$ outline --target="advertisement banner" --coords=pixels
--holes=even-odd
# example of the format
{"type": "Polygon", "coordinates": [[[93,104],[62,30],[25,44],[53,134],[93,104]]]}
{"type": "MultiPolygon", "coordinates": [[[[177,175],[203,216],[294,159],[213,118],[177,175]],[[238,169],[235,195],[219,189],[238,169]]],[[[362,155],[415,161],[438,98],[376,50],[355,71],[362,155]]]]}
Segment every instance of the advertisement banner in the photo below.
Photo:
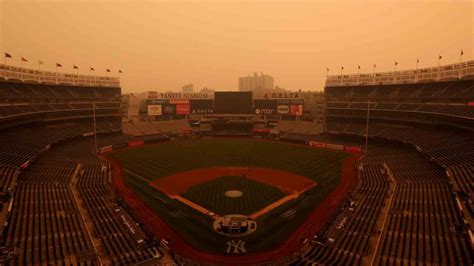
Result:
{"type": "Polygon", "coordinates": [[[290,115],[292,115],[299,116],[303,114],[303,105],[291,105],[290,108],[290,115]]]}
{"type": "Polygon", "coordinates": [[[319,142],[313,141],[309,141],[309,146],[316,147],[324,148],[326,147],[326,143],[319,142]]]}
{"type": "Polygon", "coordinates": [[[113,149],[112,145],[107,145],[109,146],[106,146],[99,148],[99,153],[102,153],[100,154],[107,152],[114,150],[113,149]]]}
{"type": "Polygon", "coordinates": [[[179,115],[185,115],[190,114],[190,105],[188,104],[177,104],[176,107],[176,114],[179,115]]]}
{"type": "Polygon", "coordinates": [[[128,147],[134,147],[143,146],[144,144],[144,140],[132,140],[128,142],[128,147]]]}
{"type": "Polygon", "coordinates": [[[276,112],[276,100],[270,99],[255,99],[254,102],[254,108],[255,114],[275,114],[276,112]]]}
{"type": "Polygon", "coordinates": [[[148,112],[147,112],[149,116],[157,116],[162,115],[162,105],[148,105],[148,112]]]}
{"type": "Polygon", "coordinates": [[[128,145],[128,143],[117,143],[119,144],[114,144],[112,145],[113,149],[117,149],[127,147],[128,145]]]}
{"type": "Polygon", "coordinates": [[[302,105],[304,104],[304,100],[302,99],[277,99],[277,104],[286,105],[302,105]]]}
{"type": "Polygon", "coordinates": [[[277,108],[277,113],[280,114],[288,114],[290,111],[290,109],[288,105],[278,105],[277,108]]]}
{"type": "Polygon", "coordinates": [[[150,100],[146,100],[146,104],[149,105],[166,105],[168,101],[169,100],[162,100],[160,99],[156,100],[152,100],[148,99],[150,100]]]}
{"type": "Polygon", "coordinates": [[[169,102],[169,104],[182,105],[189,105],[189,100],[187,99],[170,99],[169,102]]]}
{"type": "Polygon", "coordinates": [[[205,100],[190,100],[190,113],[195,114],[212,114],[213,112],[213,100],[209,99],[205,100]]]}
{"type": "Polygon", "coordinates": [[[344,148],[344,146],[343,145],[333,144],[326,144],[326,148],[330,149],[339,150],[343,150],[344,148]]]}
{"type": "Polygon", "coordinates": [[[344,151],[355,153],[362,153],[362,148],[358,147],[350,146],[344,146],[344,151]]]}
{"type": "Polygon", "coordinates": [[[174,105],[167,105],[163,107],[163,114],[168,115],[172,115],[176,114],[176,106],[174,105]]]}
{"type": "Polygon", "coordinates": [[[257,133],[270,133],[271,129],[269,128],[255,128],[257,129],[252,129],[252,132],[257,133]]]}

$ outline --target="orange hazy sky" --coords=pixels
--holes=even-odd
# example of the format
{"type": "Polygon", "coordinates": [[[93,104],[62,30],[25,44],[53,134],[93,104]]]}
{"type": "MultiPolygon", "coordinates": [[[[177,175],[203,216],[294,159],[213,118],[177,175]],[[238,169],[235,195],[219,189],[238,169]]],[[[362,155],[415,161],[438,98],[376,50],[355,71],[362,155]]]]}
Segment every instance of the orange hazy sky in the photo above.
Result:
{"type": "Polygon", "coordinates": [[[474,37],[474,1],[362,1],[356,0],[334,1],[234,1],[230,0],[212,1],[58,1],[0,0],[0,52],[7,51],[14,56],[10,64],[20,65],[20,57],[24,56],[30,60],[24,65],[36,69],[38,58],[46,62],[42,68],[54,71],[55,61],[63,64],[62,72],[72,72],[72,64],[78,65],[81,73],[88,73],[89,66],[95,67],[97,74],[103,75],[106,68],[111,68],[115,76],[118,69],[122,69],[121,83],[124,92],[136,92],[148,90],[175,90],[187,83],[193,83],[196,88],[208,87],[218,90],[237,90],[239,77],[256,72],[263,72],[274,77],[275,85],[294,90],[323,90],[327,66],[332,74],[339,74],[341,65],[345,68],[344,73],[357,72],[357,65],[361,64],[361,72],[372,72],[372,64],[377,64],[377,71],[393,71],[394,59],[399,62],[398,69],[415,68],[416,58],[420,58],[420,67],[437,65],[438,54],[443,55],[442,64],[459,62],[460,49],[464,50],[463,60],[473,59],[474,37]]]}

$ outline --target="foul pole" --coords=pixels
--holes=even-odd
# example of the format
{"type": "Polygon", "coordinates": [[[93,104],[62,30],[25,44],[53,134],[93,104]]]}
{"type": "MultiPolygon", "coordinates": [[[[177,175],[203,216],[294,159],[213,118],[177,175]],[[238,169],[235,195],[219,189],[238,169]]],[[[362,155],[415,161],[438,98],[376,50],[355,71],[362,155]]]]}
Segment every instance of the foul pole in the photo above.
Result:
{"type": "Polygon", "coordinates": [[[92,101],[93,109],[93,121],[94,137],[94,141],[95,153],[99,152],[98,151],[97,143],[97,139],[96,122],[96,116],[95,107],[95,103],[96,102],[92,101]]]}
{"type": "Polygon", "coordinates": [[[368,100],[367,105],[367,115],[366,126],[366,130],[365,147],[365,153],[367,156],[368,150],[368,144],[369,128],[369,124],[370,108],[370,100],[368,100]]]}

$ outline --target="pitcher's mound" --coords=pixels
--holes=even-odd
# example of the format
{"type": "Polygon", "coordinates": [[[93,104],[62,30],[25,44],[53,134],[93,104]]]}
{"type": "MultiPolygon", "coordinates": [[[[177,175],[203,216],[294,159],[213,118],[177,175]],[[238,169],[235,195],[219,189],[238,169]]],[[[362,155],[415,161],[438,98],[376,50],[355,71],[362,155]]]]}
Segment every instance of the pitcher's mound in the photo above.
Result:
{"type": "Polygon", "coordinates": [[[242,196],[244,194],[241,191],[237,190],[228,190],[230,191],[226,191],[225,194],[228,197],[233,198],[237,198],[242,196]]]}

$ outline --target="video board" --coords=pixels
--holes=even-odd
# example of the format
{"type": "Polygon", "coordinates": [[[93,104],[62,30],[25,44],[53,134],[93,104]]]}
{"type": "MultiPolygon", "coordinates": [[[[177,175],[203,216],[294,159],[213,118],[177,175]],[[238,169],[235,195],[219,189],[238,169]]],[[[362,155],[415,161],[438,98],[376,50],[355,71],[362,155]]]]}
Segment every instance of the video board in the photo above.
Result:
{"type": "Polygon", "coordinates": [[[253,113],[253,109],[252,92],[215,92],[214,97],[214,112],[220,114],[248,114],[253,113]]]}

